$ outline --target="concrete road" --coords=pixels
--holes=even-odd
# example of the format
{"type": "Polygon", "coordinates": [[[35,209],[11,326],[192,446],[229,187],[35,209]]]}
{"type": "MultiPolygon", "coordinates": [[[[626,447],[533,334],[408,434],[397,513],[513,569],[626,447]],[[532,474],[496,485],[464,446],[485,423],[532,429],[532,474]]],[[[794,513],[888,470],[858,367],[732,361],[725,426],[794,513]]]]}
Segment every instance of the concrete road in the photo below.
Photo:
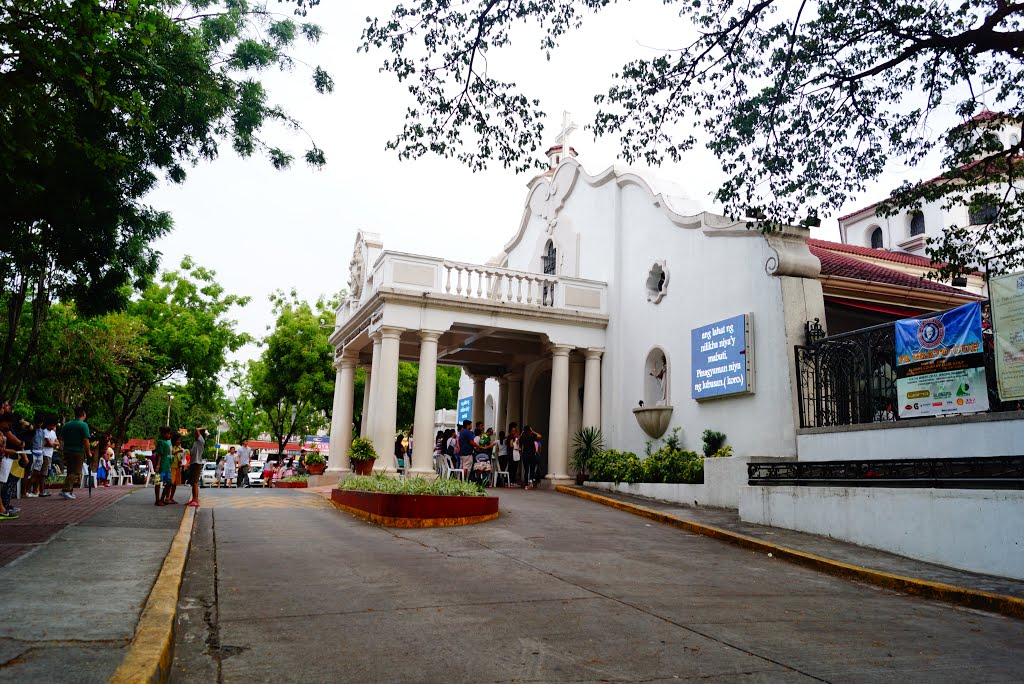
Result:
{"type": "Polygon", "coordinates": [[[361,521],[304,492],[243,490],[205,493],[183,587],[172,682],[559,682],[643,681],[1018,682],[1024,680],[1024,621],[957,608],[842,580],[565,495],[542,491],[501,491],[501,518],[481,525],[435,530],[386,530],[361,521]]]}

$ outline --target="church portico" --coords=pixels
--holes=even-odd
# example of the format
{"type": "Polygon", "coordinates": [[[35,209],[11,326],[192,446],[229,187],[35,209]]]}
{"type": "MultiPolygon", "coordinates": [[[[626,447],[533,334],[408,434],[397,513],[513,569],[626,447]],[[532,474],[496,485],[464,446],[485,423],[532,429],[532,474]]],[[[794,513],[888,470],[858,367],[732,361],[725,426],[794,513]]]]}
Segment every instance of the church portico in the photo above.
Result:
{"type": "MultiPolygon", "coordinates": [[[[560,425],[545,439],[551,480],[568,480],[570,355],[578,349],[576,385],[583,379],[583,352],[605,346],[607,286],[600,282],[449,262],[445,260],[380,250],[372,260],[375,268],[366,275],[354,267],[353,278],[363,278],[358,286],[350,282],[350,291],[360,293],[339,307],[336,332],[332,335],[340,381],[336,383],[335,409],[351,411],[353,387],[341,375],[361,364],[367,372],[362,435],[371,438],[379,455],[374,470],[385,473],[395,471],[391,451],[396,433],[398,362],[419,362],[413,434],[432,436],[437,364],[459,366],[473,381],[473,421],[485,421],[485,411],[497,425],[521,421],[532,398],[523,395],[524,370],[542,362],[557,370],[543,403],[550,403],[551,416],[544,415],[544,427],[560,425]],[[487,381],[501,384],[496,397],[486,394],[487,381]]],[[[413,439],[411,475],[432,476],[433,439],[413,439]]],[[[349,464],[339,455],[349,448],[343,418],[332,421],[336,456],[331,463],[332,470],[343,473],[349,464]]],[[[361,233],[356,249],[364,253],[352,263],[368,263],[379,240],[365,240],[361,233]]],[[[577,422],[581,422],[584,410],[577,396],[577,422]]],[[[600,395],[598,379],[592,393],[600,395]]]]}

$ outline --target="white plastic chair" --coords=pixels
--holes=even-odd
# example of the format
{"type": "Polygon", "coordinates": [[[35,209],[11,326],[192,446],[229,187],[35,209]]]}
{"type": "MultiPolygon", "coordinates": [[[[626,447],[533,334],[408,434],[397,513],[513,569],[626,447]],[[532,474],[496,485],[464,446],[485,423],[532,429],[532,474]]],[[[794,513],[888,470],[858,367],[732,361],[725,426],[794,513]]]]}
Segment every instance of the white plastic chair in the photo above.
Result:
{"type": "Polygon", "coordinates": [[[458,477],[458,479],[465,480],[465,471],[460,468],[455,468],[453,464],[451,456],[445,455],[444,458],[444,471],[442,475],[443,478],[447,478],[458,477]]]}
{"type": "Polygon", "coordinates": [[[506,485],[511,487],[510,475],[507,469],[502,471],[501,461],[500,458],[492,460],[492,474],[491,472],[492,487],[497,487],[499,481],[502,476],[506,479],[506,485]]]}

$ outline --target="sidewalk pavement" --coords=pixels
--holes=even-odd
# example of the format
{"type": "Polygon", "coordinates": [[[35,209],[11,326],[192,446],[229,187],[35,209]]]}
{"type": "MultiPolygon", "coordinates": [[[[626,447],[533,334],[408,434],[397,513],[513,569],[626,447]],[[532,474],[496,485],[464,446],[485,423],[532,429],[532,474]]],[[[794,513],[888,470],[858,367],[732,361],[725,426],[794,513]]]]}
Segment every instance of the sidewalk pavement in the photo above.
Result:
{"type": "Polygon", "coordinates": [[[21,509],[19,518],[11,520],[0,520],[0,567],[6,566],[16,558],[47,542],[67,526],[79,523],[91,517],[138,487],[125,486],[121,487],[94,488],[91,498],[86,488],[75,489],[76,500],[71,505],[60,496],[60,490],[48,490],[52,496],[41,498],[23,498],[12,501],[12,505],[21,509]]]}
{"type": "Polygon", "coordinates": [[[825,537],[802,532],[750,523],[741,521],[737,510],[690,506],[623,494],[590,487],[573,487],[581,490],[619,501],[639,506],[695,523],[715,527],[773,544],[847,564],[916,579],[1024,599],[1024,581],[963,571],[825,537]]]}
{"type": "Polygon", "coordinates": [[[33,548],[0,569],[0,602],[6,615],[0,626],[0,681],[106,682],[118,667],[134,634],[137,622],[183,516],[184,505],[155,507],[149,488],[113,488],[94,490],[91,500],[85,491],[73,502],[57,497],[21,500],[22,513],[18,521],[5,521],[0,531],[5,543],[12,531],[24,540],[34,534],[20,529],[44,525],[53,538],[31,542],[33,548]]]}

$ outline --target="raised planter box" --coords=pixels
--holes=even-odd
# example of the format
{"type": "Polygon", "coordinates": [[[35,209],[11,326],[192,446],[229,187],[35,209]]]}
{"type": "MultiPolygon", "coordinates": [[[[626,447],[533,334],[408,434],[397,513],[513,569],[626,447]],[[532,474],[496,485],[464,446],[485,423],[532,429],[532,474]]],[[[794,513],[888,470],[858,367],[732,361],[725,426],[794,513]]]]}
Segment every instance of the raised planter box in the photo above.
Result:
{"type": "Polygon", "coordinates": [[[338,507],[376,524],[391,527],[416,528],[458,526],[487,521],[498,517],[498,497],[490,496],[424,496],[341,490],[335,488],[331,493],[332,502],[338,507]]]}
{"type": "Polygon", "coordinates": [[[280,481],[273,484],[273,488],[308,488],[308,483],[304,481],[302,482],[280,482],[280,481]]]}

